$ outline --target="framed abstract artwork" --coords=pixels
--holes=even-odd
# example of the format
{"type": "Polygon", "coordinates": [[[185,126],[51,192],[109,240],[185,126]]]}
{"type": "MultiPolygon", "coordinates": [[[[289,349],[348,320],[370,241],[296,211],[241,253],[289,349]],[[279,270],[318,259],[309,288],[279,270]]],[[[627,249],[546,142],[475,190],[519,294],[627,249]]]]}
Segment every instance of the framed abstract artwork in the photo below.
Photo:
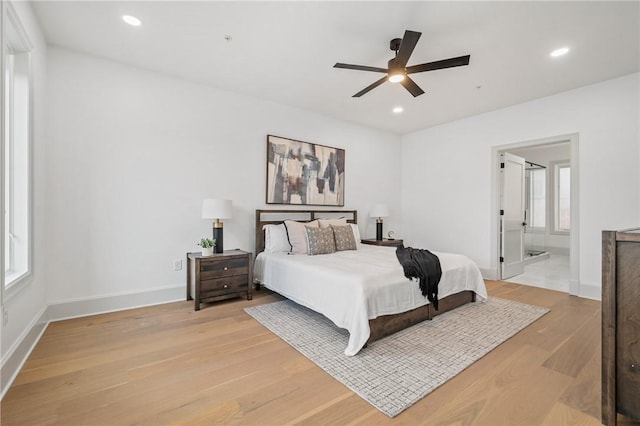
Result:
{"type": "Polygon", "coordinates": [[[266,204],[275,204],[308,205],[329,206],[344,206],[345,154],[345,150],[276,136],[267,135],[266,194],[266,204]]]}

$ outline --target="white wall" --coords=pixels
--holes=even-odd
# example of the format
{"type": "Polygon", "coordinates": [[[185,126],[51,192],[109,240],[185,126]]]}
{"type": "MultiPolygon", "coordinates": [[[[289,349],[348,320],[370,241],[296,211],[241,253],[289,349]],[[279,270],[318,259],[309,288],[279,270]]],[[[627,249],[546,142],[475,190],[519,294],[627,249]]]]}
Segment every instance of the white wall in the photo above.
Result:
{"type": "Polygon", "coordinates": [[[37,22],[28,3],[24,2],[13,2],[12,4],[28,36],[34,47],[31,56],[33,75],[33,83],[32,87],[34,112],[33,133],[33,224],[34,239],[32,273],[26,280],[15,285],[6,291],[2,306],[8,316],[8,321],[2,325],[1,342],[2,365],[1,382],[1,390],[3,395],[31,348],[47,323],[46,311],[47,283],[45,271],[44,226],[45,213],[44,192],[45,159],[43,149],[47,142],[44,129],[46,80],[46,53],[47,47],[41,33],[37,22]]]}
{"type": "Polygon", "coordinates": [[[402,191],[405,237],[411,244],[440,250],[464,253],[477,262],[483,270],[495,270],[497,264],[492,223],[495,214],[492,193],[495,189],[495,172],[492,168],[492,147],[574,133],[579,134],[579,185],[580,241],[579,274],[581,294],[598,298],[601,278],[601,230],[637,227],[640,223],[640,177],[638,163],[640,156],[639,105],[640,73],[623,77],[406,135],[402,139],[403,187],[402,191]]]}
{"type": "MultiPolygon", "coordinates": [[[[59,308],[77,301],[86,306],[97,298],[143,292],[163,292],[163,299],[184,298],[185,271],[173,272],[173,259],[184,259],[186,251],[200,251],[195,244],[200,237],[211,235],[211,222],[200,218],[203,198],[228,198],[233,200],[235,211],[233,219],[225,220],[225,248],[254,249],[255,208],[265,208],[266,134],[272,134],[346,149],[346,208],[359,210],[362,236],[374,235],[375,224],[367,215],[371,203],[385,202],[392,206],[400,206],[400,136],[369,129],[304,111],[179,80],[56,47],[50,47],[48,54],[48,86],[47,207],[48,292],[52,318],[79,313],[59,308]]],[[[400,211],[386,221],[388,229],[399,229],[400,211]]]]}

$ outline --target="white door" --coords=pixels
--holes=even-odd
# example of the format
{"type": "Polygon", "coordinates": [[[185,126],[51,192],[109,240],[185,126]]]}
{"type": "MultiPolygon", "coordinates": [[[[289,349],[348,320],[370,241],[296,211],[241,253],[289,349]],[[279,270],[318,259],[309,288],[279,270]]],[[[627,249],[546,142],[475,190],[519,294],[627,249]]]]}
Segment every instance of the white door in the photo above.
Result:
{"type": "Polygon", "coordinates": [[[500,165],[501,193],[501,227],[501,280],[524,273],[524,232],[526,224],[524,215],[525,209],[525,159],[508,153],[502,153],[500,165]]]}

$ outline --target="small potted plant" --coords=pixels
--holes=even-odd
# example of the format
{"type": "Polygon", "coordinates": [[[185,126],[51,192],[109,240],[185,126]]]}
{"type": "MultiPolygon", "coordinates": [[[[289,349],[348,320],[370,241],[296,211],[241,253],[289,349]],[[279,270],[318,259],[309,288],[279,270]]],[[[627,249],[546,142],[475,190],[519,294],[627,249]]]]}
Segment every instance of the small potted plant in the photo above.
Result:
{"type": "Polygon", "coordinates": [[[202,247],[202,256],[211,256],[213,253],[213,248],[214,248],[216,244],[216,240],[215,239],[205,238],[201,238],[200,242],[196,245],[198,245],[202,247]]]}

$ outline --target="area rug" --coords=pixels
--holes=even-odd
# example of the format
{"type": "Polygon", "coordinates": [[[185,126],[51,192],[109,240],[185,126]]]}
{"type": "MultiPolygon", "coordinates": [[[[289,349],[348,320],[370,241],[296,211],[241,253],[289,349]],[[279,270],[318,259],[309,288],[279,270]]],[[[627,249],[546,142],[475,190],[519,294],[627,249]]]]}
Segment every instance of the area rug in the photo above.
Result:
{"type": "Polygon", "coordinates": [[[320,314],[287,300],[246,308],[247,313],[358,395],[389,417],[394,417],[409,407],[546,313],[548,309],[493,297],[486,303],[471,303],[418,324],[375,342],[362,349],[357,355],[350,357],[343,355],[348,342],[348,332],[335,326],[330,320],[320,314]]]}

